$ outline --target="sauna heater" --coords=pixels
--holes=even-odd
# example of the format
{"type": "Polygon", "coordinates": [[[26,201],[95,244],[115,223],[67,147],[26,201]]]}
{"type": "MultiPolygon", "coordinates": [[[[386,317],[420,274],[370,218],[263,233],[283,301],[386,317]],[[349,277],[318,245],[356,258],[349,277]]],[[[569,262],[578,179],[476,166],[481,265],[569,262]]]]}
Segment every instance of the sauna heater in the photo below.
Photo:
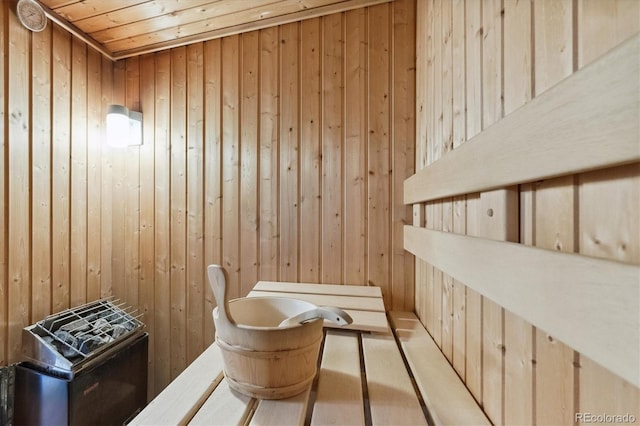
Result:
{"type": "Polygon", "coordinates": [[[147,395],[147,369],[148,335],[144,330],[144,325],[132,309],[113,299],[103,299],[55,314],[23,329],[22,342],[23,363],[17,364],[15,374],[14,425],[109,425],[124,424],[145,406],[147,395]]]}

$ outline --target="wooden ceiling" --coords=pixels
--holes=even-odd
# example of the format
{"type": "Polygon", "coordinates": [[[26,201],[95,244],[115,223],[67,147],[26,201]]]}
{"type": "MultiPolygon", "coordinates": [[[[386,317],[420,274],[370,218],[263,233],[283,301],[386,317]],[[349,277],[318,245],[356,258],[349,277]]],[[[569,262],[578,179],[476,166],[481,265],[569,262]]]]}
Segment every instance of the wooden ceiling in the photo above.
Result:
{"type": "Polygon", "coordinates": [[[62,26],[112,59],[118,59],[238,33],[385,2],[392,0],[39,0],[51,20],[62,26]]]}

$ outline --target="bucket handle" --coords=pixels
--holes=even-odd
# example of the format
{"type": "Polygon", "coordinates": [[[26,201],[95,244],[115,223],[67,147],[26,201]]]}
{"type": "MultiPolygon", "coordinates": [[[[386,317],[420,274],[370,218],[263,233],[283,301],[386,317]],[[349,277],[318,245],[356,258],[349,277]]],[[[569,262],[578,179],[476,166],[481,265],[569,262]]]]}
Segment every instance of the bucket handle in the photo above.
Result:
{"type": "Polygon", "coordinates": [[[225,328],[230,329],[236,327],[236,323],[233,319],[230,314],[228,302],[228,294],[224,269],[219,265],[211,264],[207,269],[209,281],[218,309],[218,315],[219,323],[225,328]]]}

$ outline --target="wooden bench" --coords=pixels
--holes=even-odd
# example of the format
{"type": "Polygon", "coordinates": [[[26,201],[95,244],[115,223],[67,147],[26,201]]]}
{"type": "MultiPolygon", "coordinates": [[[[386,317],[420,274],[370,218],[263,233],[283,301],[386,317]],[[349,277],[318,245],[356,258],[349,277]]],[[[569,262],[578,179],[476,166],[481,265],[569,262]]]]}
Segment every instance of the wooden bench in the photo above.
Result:
{"type": "Polygon", "coordinates": [[[427,424],[427,416],[434,425],[490,425],[489,421],[426,331],[413,313],[391,312],[389,316],[398,341],[389,333],[365,333],[346,330],[327,330],[323,346],[318,377],[311,389],[300,395],[281,401],[260,401],[232,392],[223,379],[221,354],[217,345],[213,344],[179,376],[134,419],[131,425],[176,425],[183,424],[200,425],[223,424],[361,424],[427,424]],[[417,394],[403,360],[401,349],[408,364],[419,394],[417,394]]]}
{"type": "Polygon", "coordinates": [[[258,400],[244,396],[230,390],[222,374],[222,362],[219,347],[214,343],[160,394],[132,421],[131,425],[220,425],[243,424],[301,425],[307,423],[315,425],[334,424],[364,425],[368,424],[379,425],[401,424],[426,425],[427,421],[423,407],[413,385],[394,337],[390,334],[365,333],[349,330],[327,330],[321,355],[320,366],[316,381],[310,389],[299,395],[283,400],[258,400]]]}
{"type": "Polygon", "coordinates": [[[302,394],[283,400],[257,400],[231,391],[223,377],[223,364],[220,349],[215,343],[208,348],[133,420],[132,425],[190,425],[271,424],[275,425],[326,424],[373,425],[406,424],[417,425],[435,424],[472,425],[490,424],[480,408],[421,324],[413,313],[393,312],[389,314],[395,336],[389,327],[380,289],[375,287],[341,286],[259,282],[248,297],[287,295],[321,304],[329,303],[350,311],[355,321],[348,329],[326,328],[319,361],[319,371],[311,388],[302,394]]]}
{"type": "Polygon", "coordinates": [[[414,378],[432,422],[436,425],[490,425],[491,423],[455,371],[414,313],[404,312],[390,312],[389,317],[391,324],[414,378]]]}
{"type": "Polygon", "coordinates": [[[376,287],[259,282],[248,297],[271,296],[283,296],[299,298],[318,304],[330,304],[347,310],[355,320],[347,329],[325,328],[325,334],[320,354],[318,374],[311,388],[302,394],[283,400],[256,400],[231,391],[223,378],[221,354],[217,344],[213,344],[182,373],[133,420],[132,425],[187,424],[199,425],[262,424],[284,425],[315,424],[385,425],[396,424],[427,425],[427,417],[419,396],[416,391],[388,323],[380,289],[376,287]]]}
{"type": "Polygon", "coordinates": [[[175,379],[156,397],[144,409],[130,424],[135,425],[175,425],[186,424],[194,415],[223,379],[223,365],[221,352],[215,345],[211,345],[186,369],[175,379]]]}

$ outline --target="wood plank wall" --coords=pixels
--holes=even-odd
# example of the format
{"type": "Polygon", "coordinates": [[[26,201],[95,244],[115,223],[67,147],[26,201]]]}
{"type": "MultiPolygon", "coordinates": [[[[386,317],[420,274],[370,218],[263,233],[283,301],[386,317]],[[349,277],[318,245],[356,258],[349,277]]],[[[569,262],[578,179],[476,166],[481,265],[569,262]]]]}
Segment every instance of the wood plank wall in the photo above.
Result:
{"type": "Polygon", "coordinates": [[[101,196],[111,184],[101,170],[110,167],[103,159],[102,139],[104,115],[111,98],[113,64],[57,26],[49,25],[43,32],[32,33],[22,27],[15,16],[11,2],[0,2],[0,100],[0,240],[0,366],[20,360],[21,329],[44,316],[87,301],[112,294],[108,268],[104,268],[106,251],[101,253],[102,225],[111,221],[103,212],[101,196]]]}
{"type": "Polygon", "coordinates": [[[402,183],[414,170],[415,106],[415,1],[398,1],[200,43],[112,63],[52,24],[42,33],[29,33],[21,27],[6,1],[1,3],[0,57],[6,60],[0,68],[0,127],[0,197],[4,206],[0,211],[0,366],[19,360],[21,328],[50,313],[111,294],[142,310],[150,336],[150,396],[159,391],[213,340],[212,299],[204,273],[207,263],[221,263],[228,271],[232,298],[246,294],[257,280],[328,282],[381,286],[387,309],[413,310],[413,258],[403,252],[402,229],[412,211],[403,204],[402,183]],[[143,112],[144,145],[119,150],[103,145],[105,107],[114,102],[143,112]]]}
{"type": "MultiPolygon", "coordinates": [[[[640,2],[633,0],[426,0],[417,2],[416,170],[425,167],[640,30],[640,2]]],[[[640,419],[640,390],[485,298],[421,261],[416,261],[416,312],[494,424],[576,424],[575,413],[630,414],[640,419]]],[[[640,219],[636,212],[640,201],[640,166],[634,165],[549,180],[483,194],[474,194],[414,206],[414,224],[445,231],[513,241],[554,250],[573,252],[636,264],[640,263],[640,219]]]]}

